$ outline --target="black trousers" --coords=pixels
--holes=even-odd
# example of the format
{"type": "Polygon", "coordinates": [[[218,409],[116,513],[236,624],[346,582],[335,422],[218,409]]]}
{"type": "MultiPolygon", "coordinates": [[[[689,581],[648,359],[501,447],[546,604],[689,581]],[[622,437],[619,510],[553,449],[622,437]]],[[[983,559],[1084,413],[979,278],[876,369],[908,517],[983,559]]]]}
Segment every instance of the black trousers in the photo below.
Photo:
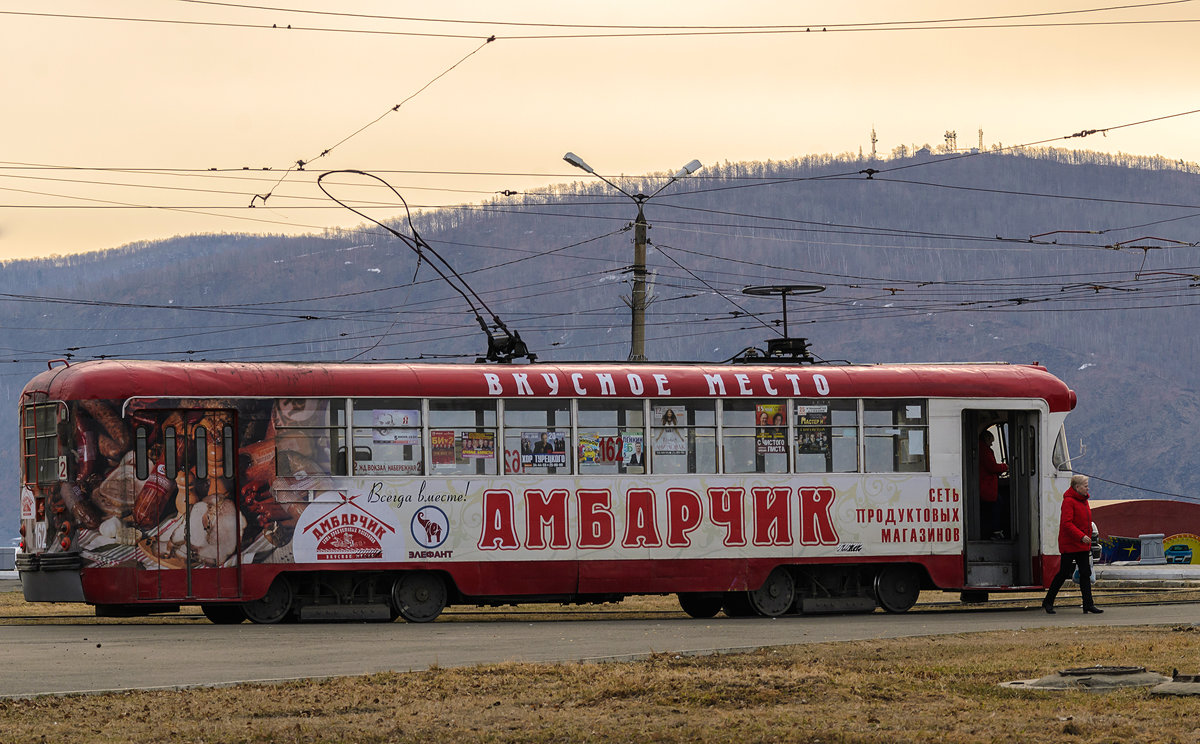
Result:
{"type": "Polygon", "coordinates": [[[1007,513],[1003,510],[999,497],[994,501],[980,501],[980,526],[980,539],[987,540],[997,531],[1007,531],[1007,513]]]}
{"type": "Polygon", "coordinates": [[[1084,608],[1090,607],[1094,604],[1091,591],[1091,584],[1090,551],[1083,551],[1062,554],[1059,570],[1053,579],[1043,603],[1047,605],[1053,604],[1055,598],[1065,581],[1072,576],[1077,566],[1079,573],[1079,580],[1084,608]]]}

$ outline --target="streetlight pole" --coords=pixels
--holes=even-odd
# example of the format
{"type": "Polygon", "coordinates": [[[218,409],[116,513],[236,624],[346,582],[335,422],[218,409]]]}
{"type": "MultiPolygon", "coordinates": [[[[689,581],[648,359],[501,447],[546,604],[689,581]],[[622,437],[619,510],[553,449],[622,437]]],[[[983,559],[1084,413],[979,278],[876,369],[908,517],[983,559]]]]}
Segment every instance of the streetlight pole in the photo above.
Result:
{"type": "Polygon", "coordinates": [[[645,346],[645,315],[647,306],[646,291],[646,258],[648,225],[644,215],[644,204],[679,179],[694,173],[704,166],[697,160],[693,160],[678,171],[664,184],[651,194],[631,194],[595,171],[577,155],[568,151],[563,159],[570,164],[598,178],[622,194],[633,200],[637,207],[637,216],[634,225],[634,241],[633,284],[629,303],[631,310],[631,348],[628,361],[646,361],[645,346]]]}

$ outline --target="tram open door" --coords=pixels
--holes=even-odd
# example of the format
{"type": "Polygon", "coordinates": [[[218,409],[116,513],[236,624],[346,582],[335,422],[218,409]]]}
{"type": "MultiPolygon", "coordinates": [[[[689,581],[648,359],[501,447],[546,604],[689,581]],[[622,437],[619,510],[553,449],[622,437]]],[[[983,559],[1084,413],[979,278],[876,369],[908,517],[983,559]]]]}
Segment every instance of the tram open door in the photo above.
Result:
{"type": "Polygon", "coordinates": [[[985,599],[987,589],[1034,585],[1035,532],[1040,521],[1039,467],[1038,458],[1039,412],[1030,410],[963,410],[963,466],[966,592],[985,599]],[[988,470],[992,470],[996,486],[995,502],[982,500],[988,470]],[[996,474],[989,466],[993,460],[1007,466],[1006,473],[996,474]],[[991,434],[990,457],[983,450],[988,447],[986,434],[991,434]]]}
{"type": "Polygon", "coordinates": [[[135,432],[139,460],[148,463],[148,482],[135,507],[133,518],[149,529],[143,547],[150,564],[138,576],[138,599],[172,600],[238,598],[241,591],[241,571],[238,538],[242,528],[240,511],[236,508],[236,412],[231,410],[153,410],[137,416],[142,422],[135,432]]]}

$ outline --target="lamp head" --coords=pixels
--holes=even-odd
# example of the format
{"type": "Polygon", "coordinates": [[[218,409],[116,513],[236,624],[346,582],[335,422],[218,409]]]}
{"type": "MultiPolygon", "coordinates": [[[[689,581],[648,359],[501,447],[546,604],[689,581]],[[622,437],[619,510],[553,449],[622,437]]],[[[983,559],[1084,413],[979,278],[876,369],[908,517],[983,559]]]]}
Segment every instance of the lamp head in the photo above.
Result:
{"type": "Polygon", "coordinates": [[[580,169],[590,174],[595,174],[592,168],[578,156],[572,152],[568,152],[563,156],[563,160],[575,167],[580,169]]]}

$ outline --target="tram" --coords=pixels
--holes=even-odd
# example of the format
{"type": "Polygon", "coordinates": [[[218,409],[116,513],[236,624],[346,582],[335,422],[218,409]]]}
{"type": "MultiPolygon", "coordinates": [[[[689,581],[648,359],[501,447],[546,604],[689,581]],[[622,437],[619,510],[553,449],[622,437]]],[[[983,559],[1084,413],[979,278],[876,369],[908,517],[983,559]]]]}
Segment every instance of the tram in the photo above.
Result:
{"type": "Polygon", "coordinates": [[[910,609],[922,588],[959,592],[965,596],[1045,588],[1057,568],[1057,517],[1071,471],[1062,427],[1077,398],[1067,385],[1037,364],[786,365],[622,364],[342,364],[56,360],[25,386],[20,403],[22,458],[19,571],[27,601],[88,602],[100,615],[153,613],[198,604],[213,623],[338,619],[433,621],[447,606],[547,602],[606,602],[637,594],[676,594],[688,615],[699,617],[910,609]],[[979,503],[980,441],[983,431],[993,432],[993,457],[1009,466],[1000,490],[1003,529],[984,534],[979,503]]]}

